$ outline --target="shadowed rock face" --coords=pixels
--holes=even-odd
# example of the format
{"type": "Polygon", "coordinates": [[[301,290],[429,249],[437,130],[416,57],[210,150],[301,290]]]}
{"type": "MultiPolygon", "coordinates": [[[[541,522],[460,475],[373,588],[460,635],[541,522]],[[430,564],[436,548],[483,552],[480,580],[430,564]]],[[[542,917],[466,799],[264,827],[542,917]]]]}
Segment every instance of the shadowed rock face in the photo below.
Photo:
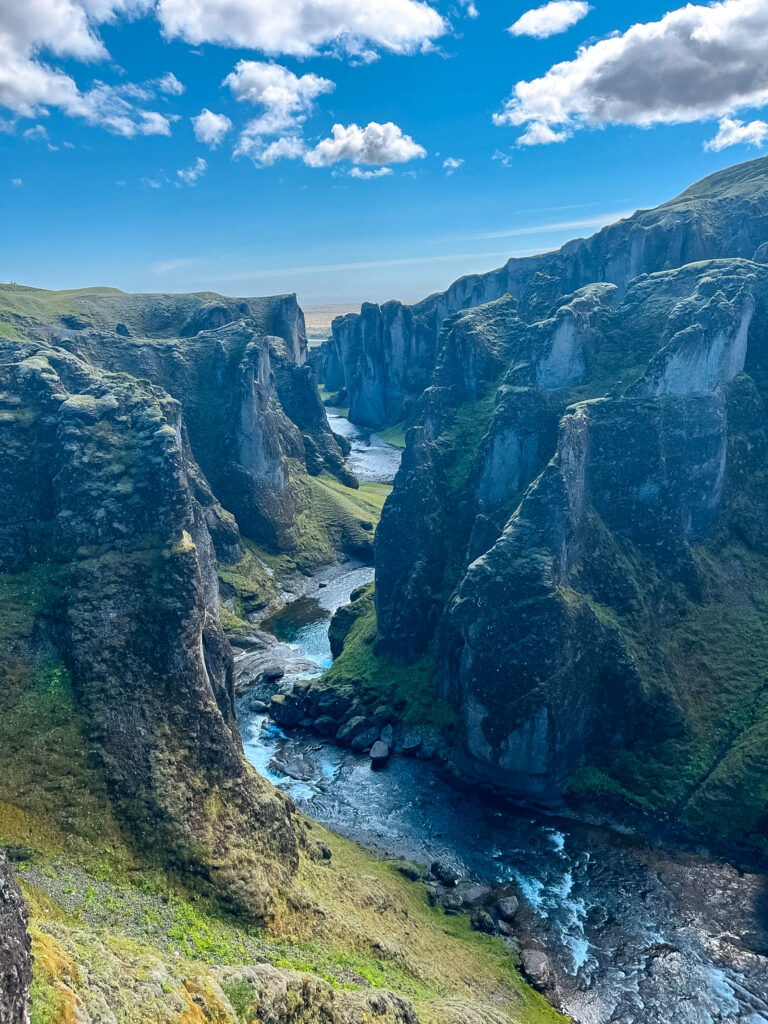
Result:
{"type": "MultiPolygon", "coordinates": [[[[303,318],[293,296],[259,300],[231,299],[198,304],[187,311],[189,297],[171,296],[162,336],[124,336],[121,332],[101,330],[107,316],[99,306],[100,319],[90,310],[89,315],[99,326],[63,333],[55,325],[27,316],[17,327],[20,337],[33,338],[68,349],[93,366],[123,372],[159,385],[180,403],[194,456],[218,497],[249,537],[275,550],[288,551],[293,547],[296,518],[306,505],[299,478],[327,471],[354,486],[355,480],[330,429],[316,387],[314,372],[307,366],[303,318]],[[183,298],[187,301],[179,311],[174,306],[183,298]],[[283,336],[271,334],[271,330],[283,330],[283,336]]],[[[158,331],[159,311],[149,317],[144,307],[159,296],[125,296],[117,309],[136,330],[147,322],[158,331]]],[[[237,550],[218,550],[222,561],[237,561],[237,550]]],[[[213,536],[218,545],[220,531],[213,536]]]]}
{"type": "Polygon", "coordinates": [[[332,339],[326,343],[318,365],[328,390],[345,392],[352,421],[377,428],[398,422],[410,414],[414,402],[428,384],[439,352],[438,335],[447,316],[509,294],[518,299],[525,320],[543,319],[559,298],[594,282],[612,282],[623,293],[630,281],[643,274],[672,269],[694,262],[725,257],[752,258],[768,233],[768,157],[714,174],[667,203],[651,211],[641,211],[587,239],[572,240],[556,252],[509,261],[496,272],[459,278],[446,292],[437,293],[410,307],[394,301],[379,305],[365,302],[360,312],[335,319],[332,339]]]}
{"type": "Polygon", "coordinates": [[[27,929],[27,914],[21,894],[5,859],[0,856],[0,1024],[25,1024],[29,1021],[28,1008],[28,997],[32,976],[31,942],[27,929]]]}
{"type": "Polygon", "coordinates": [[[179,402],[146,381],[100,371],[62,349],[35,347],[31,356],[19,344],[15,359],[0,366],[0,485],[3,514],[0,571],[19,573],[41,567],[57,585],[57,599],[42,627],[69,667],[92,745],[114,805],[137,844],[156,853],[167,864],[210,880],[233,906],[261,918],[268,912],[271,880],[295,869],[298,843],[290,802],[253,774],[244,758],[234,714],[232,655],[219,623],[214,534],[226,545],[237,543],[237,527],[217,503],[192,457],[179,402]]]}
{"type": "MultiPolygon", "coordinates": [[[[737,259],[699,262],[618,284],[592,284],[549,304],[531,289],[523,298],[508,296],[446,318],[439,333],[433,374],[415,409],[403,461],[376,538],[376,604],[380,645],[393,660],[409,663],[435,640],[442,691],[461,712],[468,769],[521,795],[556,801],[569,791],[614,800],[678,821],[727,845],[768,852],[768,807],[766,803],[768,713],[763,690],[768,673],[768,505],[764,485],[768,456],[768,273],[763,263],[737,259]]],[[[694,240],[705,227],[690,221],[685,229],[694,240]]],[[[751,245],[762,220],[745,226],[751,245]]],[[[729,242],[742,236],[733,224],[729,242]]]]}

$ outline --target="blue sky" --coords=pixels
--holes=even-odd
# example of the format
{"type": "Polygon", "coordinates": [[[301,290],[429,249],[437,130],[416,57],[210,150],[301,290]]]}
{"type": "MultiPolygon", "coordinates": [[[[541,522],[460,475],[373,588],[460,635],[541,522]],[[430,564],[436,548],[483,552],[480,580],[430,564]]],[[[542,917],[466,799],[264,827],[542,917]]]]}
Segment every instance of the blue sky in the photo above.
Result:
{"type": "Polygon", "coordinates": [[[464,273],[488,270],[512,255],[553,248],[639,207],[654,206],[713,170],[759,155],[767,136],[768,72],[761,52],[768,29],[766,0],[731,0],[679,10],[671,2],[562,2],[532,16],[527,2],[374,0],[230,0],[228,21],[220,0],[29,0],[28,19],[0,0],[0,200],[4,227],[0,279],[54,288],[103,284],[140,291],[214,290],[236,295],[296,291],[304,303],[420,298],[464,273]],[[205,108],[219,119],[193,123],[205,108]],[[213,128],[229,124],[217,145],[213,128]]]}

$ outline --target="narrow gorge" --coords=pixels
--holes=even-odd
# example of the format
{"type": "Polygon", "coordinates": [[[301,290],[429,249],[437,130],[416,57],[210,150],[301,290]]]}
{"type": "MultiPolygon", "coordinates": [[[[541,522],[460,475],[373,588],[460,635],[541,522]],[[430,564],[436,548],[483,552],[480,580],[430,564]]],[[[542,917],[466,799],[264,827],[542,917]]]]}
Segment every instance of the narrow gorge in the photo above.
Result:
{"type": "Polygon", "coordinates": [[[0,1022],[37,1024],[203,1024],[541,1024],[569,1019],[581,1024],[760,1024],[768,1012],[768,157],[712,175],[671,201],[544,255],[514,260],[411,306],[392,301],[334,319],[330,338],[310,348],[295,295],[233,299],[212,293],[130,294],[106,287],[62,292],[0,284],[0,929],[0,1022]]]}

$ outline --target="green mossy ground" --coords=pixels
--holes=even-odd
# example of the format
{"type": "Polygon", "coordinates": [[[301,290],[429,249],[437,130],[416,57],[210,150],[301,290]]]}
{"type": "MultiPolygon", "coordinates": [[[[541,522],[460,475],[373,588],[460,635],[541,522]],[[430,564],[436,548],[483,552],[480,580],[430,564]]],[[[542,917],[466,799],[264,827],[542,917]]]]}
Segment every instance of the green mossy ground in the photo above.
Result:
{"type": "Polygon", "coordinates": [[[433,649],[429,649],[414,663],[408,666],[396,665],[377,649],[377,629],[375,608],[371,604],[354,623],[346,636],[342,652],[324,676],[320,684],[354,696],[357,701],[373,709],[382,704],[395,709],[404,722],[415,725],[429,725],[449,732],[455,727],[457,720],[454,710],[437,695],[437,671],[433,649]]]}
{"type": "Polygon", "coordinates": [[[405,431],[405,420],[377,432],[376,436],[383,441],[398,448],[405,448],[406,444],[405,431]]]}

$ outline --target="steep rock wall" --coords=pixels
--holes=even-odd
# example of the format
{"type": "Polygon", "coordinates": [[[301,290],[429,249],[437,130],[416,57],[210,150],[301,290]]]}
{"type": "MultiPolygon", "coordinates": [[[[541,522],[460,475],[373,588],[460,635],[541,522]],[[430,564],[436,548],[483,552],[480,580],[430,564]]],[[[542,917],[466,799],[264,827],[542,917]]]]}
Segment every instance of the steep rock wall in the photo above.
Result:
{"type": "Polygon", "coordinates": [[[175,869],[201,876],[235,907],[259,918],[268,913],[272,880],[290,875],[298,860],[297,835],[290,802],[255,775],[244,759],[234,714],[231,651],[219,624],[215,553],[208,521],[220,521],[221,513],[193,461],[178,402],[153,384],[96,370],[64,350],[18,347],[17,360],[0,366],[3,535],[0,570],[19,574],[35,568],[59,579],[59,599],[45,627],[71,673],[91,743],[119,817],[128,825],[131,840],[175,869]]]}
{"type": "Polygon", "coordinates": [[[587,238],[571,241],[554,253],[510,260],[498,271],[461,278],[448,289],[410,307],[394,301],[381,305],[365,303],[361,312],[336,319],[322,361],[326,388],[345,392],[352,421],[377,428],[398,422],[411,414],[414,401],[428,383],[435,362],[437,338],[444,319],[454,313],[510,294],[520,301],[521,314],[527,321],[545,318],[561,297],[594,282],[613,282],[622,292],[635,277],[705,260],[726,257],[751,258],[768,235],[768,157],[716,173],[654,210],[642,211],[587,238]]]}

